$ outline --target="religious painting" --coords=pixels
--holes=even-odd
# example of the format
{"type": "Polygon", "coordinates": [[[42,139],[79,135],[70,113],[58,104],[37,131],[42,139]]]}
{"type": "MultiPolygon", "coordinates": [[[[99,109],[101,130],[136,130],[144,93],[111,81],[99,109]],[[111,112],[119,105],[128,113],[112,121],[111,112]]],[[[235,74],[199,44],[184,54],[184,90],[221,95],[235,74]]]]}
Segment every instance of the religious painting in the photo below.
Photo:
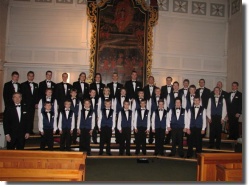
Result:
{"type": "Polygon", "coordinates": [[[144,83],[148,74],[148,69],[151,69],[151,55],[148,59],[148,44],[152,45],[148,41],[148,35],[152,35],[152,33],[148,33],[148,28],[150,17],[150,7],[147,6],[144,1],[132,0],[110,0],[108,1],[102,1],[97,4],[95,1],[88,1],[88,15],[92,13],[90,11],[95,11],[96,24],[93,28],[92,44],[96,44],[92,48],[92,55],[90,59],[94,68],[93,73],[97,73],[98,72],[102,74],[102,81],[106,83],[112,81],[112,73],[116,71],[119,75],[119,82],[124,84],[126,80],[130,80],[130,75],[133,70],[137,71],[138,76],[138,80],[144,83]]]}

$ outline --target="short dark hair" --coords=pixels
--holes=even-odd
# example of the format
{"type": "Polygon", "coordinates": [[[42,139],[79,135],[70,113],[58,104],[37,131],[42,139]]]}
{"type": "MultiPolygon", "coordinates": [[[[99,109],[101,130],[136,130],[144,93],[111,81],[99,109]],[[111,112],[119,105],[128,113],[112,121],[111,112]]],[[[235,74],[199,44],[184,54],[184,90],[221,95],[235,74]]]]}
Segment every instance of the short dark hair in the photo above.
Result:
{"type": "Polygon", "coordinates": [[[161,101],[162,102],[164,103],[164,100],[163,99],[159,99],[158,101],[158,105],[161,101]]]}
{"type": "Polygon", "coordinates": [[[84,104],[86,102],[90,102],[91,103],[90,99],[86,98],[85,100],[84,98],[84,104]]]}
{"type": "Polygon", "coordinates": [[[18,75],[19,77],[19,73],[17,71],[13,71],[11,75],[11,76],[18,75]]]}
{"type": "Polygon", "coordinates": [[[182,99],[180,97],[176,97],[175,99],[175,103],[178,99],[182,104],[182,99]]]}
{"type": "Polygon", "coordinates": [[[169,79],[173,80],[171,76],[167,76],[169,77],[166,77],[166,79],[171,78],[169,79]]]}
{"type": "Polygon", "coordinates": [[[45,93],[50,90],[51,91],[53,92],[53,89],[51,88],[46,88],[45,93]]]}
{"type": "Polygon", "coordinates": [[[202,78],[198,81],[201,82],[199,81],[204,81],[205,84],[205,79],[202,78]]]}
{"type": "Polygon", "coordinates": [[[129,100],[124,99],[126,100],[123,101],[123,105],[125,103],[129,103],[130,104],[129,100]]]}
{"type": "Polygon", "coordinates": [[[133,70],[132,71],[131,75],[133,73],[137,73],[137,71],[133,70]]]}
{"type": "Polygon", "coordinates": [[[200,98],[197,94],[196,96],[195,94],[194,99],[199,99],[200,101],[200,98]]]}
{"type": "Polygon", "coordinates": [[[71,104],[71,100],[67,99],[64,101],[64,105],[67,101],[68,102],[71,104]]]}
{"type": "Polygon", "coordinates": [[[46,101],[45,103],[44,101],[44,106],[48,104],[52,105],[52,103],[48,101],[46,101]]]}
{"type": "Polygon", "coordinates": [[[27,76],[30,74],[33,74],[34,76],[34,72],[32,71],[28,71],[27,76]]]}
{"type": "Polygon", "coordinates": [[[180,82],[176,81],[172,83],[174,84],[172,85],[177,84],[179,87],[179,83],[180,82]]]}
{"type": "Polygon", "coordinates": [[[46,70],[46,75],[49,73],[53,74],[52,73],[51,69],[50,71],[49,69],[47,72],[46,70]]]}
{"type": "Polygon", "coordinates": [[[196,89],[196,86],[195,85],[191,85],[190,84],[189,89],[192,88],[196,89]]]}
{"type": "Polygon", "coordinates": [[[232,85],[235,84],[238,86],[239,86],[239,83],[235,81],[232,83],[232,85]]]}
{"type": "Polygon", "coordinates": [[[111,100],[109,99],[107,99],[103,102],[106,103],[111,102],[111,100]]]}
{"type": "Polygon", "coordinates": [[[146,99],[142,99],[140,102],[140,103],[143,102],[147,103],[146,99]]]}
{"type": "Polygon", "coordinates": [[[22,98],[22,94],[19,92],[14,92],[12,96],[13,99],[14,95],[20,95],[22,98]]]}
{"type": "Polygon", "coordinates": [[[190,82],[189,79],[184,79],[183,82],[188,82],[189,83],[190,82]]]}
{"type": "Polygon", "coordinates": [[[72,92],[76,92],[77,94],[77,89],[74,88],[70,90],[70,94],[72,92]]]}

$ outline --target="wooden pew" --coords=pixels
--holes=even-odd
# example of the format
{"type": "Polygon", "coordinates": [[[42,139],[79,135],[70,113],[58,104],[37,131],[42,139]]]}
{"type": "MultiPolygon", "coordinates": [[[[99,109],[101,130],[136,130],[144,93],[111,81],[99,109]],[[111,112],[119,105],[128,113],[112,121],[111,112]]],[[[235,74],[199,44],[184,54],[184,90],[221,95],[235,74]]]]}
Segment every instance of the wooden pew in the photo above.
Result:
{"type": "Polygon", "coordinates": [[[232,164],[234,168],[237,168],[241,166],[242,162],[242,153],[199,153],[197,159],[197,181],[216,181],[217,178],[216,165],[223,165],[224,167],[231,168],[231,166],[232,164]]]}
{"type": "Polygon", "coordinates": [[[8,150],[0,150],[0,180],[17,181],[71,181],[85,181],[85,164],[86,154],[78,152],[68,152],[50,151],[52,152],[44,151],[30,151],[8,150]]]}
{"type": "Polygon", "coordinates": [[[226,166],[219,164],[217,166],[216,164],[217,180],[218,181],[225,181],[238,182],[242,182],[242,172],[243,174],[242,168],[242,164],[240,165],[231,164],[230,166],[226,166]]]}

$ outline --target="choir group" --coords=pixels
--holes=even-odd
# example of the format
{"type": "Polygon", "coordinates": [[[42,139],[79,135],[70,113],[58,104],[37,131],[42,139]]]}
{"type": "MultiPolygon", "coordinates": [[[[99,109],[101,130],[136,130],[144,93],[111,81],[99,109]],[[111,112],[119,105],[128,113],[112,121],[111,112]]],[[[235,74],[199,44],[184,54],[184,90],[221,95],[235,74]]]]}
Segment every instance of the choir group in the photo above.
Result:
{"type": "Polygon", "coordinates": [[[196,147],[196,153],[202,152],[202,139],[205,134],[208,126],[210,132],[209,137],[209,148],[213,148],[220,149],[221,142],[222,124],[229,122],[229,139],[237,139],[239,136],[239,127],[238,122],[239,118],[242,113],[242,93],[238,91],[238,82],[232,82],[232,91],[228,93],[222,90],[222,82],[217,82],[217,86],[211,91],[205,87],[205,79],[199,79],[199,88],[197,89],[195,85],[191,85],[188,79],[183,80],[183,88],[179,89],[179,81],[172,82],[172,77],[166,77],[166,85],[159,88],[155,86],[155,81],[153,76],[148,77],[148,84],[143,87],[141,82],[137,81],[137,71],[132,71],[131,76],[131,80],[125,82],[125,86],[118,82],[118,73],[112,73],[112,82],[106,85],[102,82],[100,73],[95,74],[94,80],[91,84],[85,83],[86,75],[83,71],[79,76],[79,80],[71,84],[67,83],[68,76],[67,72],[62,74],[62,82],[57,84],[52,81],[52,71],[46,71],[46,79],[38,84],[34,82],[34,72],[30,71],[27,74],[27,81],[18,84],[19,75],[17,71],[11,74],[12,80],[4,84],[3,96],[5,105],[4,117],[3,121],[7,144],[7,149],[24,149],[25,141],[33,131],[35,110],[38,109],[38,127],[41,137],[40,147],[43,151],[47,145],[48,150],[53,150],[54,141],[53,134],[60,133],[60,150],[70,151],[71,143],[75,143],[78,135],[80,151],[86,152],[91,156],[91,149],[90,144],[92,139],[93,143],[99,143],[99,155],[103,155],[104,146],[106,143],[106,154],[112,155],[110,147],[112,134],[115,134],[116,143],[119,143],[119,155],[130,155],[131,134],[134,133],[135,153],[136,155],[140,154],[140,149],[143,155],[146,155],[146,140],[148,135],[148,143],[155,143],[154,155],[164,155],[164,144],[172,143],[171,153],[167,156],[175,156],[177,152],[179,157],[185,157],[190,158],[194,156],[192,147],[196,147]],[[187,155],[184,155],[183,146],[183,137],[186,136],[188,148],[187,155]],[[97,142],[97,133],[100,133],[100,142],[97,142]]]}

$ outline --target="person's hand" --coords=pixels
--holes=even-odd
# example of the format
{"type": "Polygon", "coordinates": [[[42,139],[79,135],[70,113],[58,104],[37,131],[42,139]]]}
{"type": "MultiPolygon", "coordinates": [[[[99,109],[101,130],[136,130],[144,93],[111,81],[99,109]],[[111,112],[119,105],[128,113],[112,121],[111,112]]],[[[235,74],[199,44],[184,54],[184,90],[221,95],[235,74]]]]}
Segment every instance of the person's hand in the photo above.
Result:
{"type": "Polygon", "coordinates": [[[93,130],[90,130],[89,133],[91,137],[92,135],[93,130]]]}
{"type": "Polygon", "coordinates": [[[153,132],[154,133],[155,133],[155,129],[151,131],[153,132]]]}
{"type": "Polygon", "coordinates": [[[186,127],[185,129],[184,127],[183,132],[186,133],[187,131],[186,127]]]}
{"type": "Polygon", "coordinates": [[[151,131],[147,130],[145,132],[146,134],[150,134],[148,133],[151,131]]]}
{"type": "Polygon", "coordinates": [[[72,135],[73,134],[73,130],[70,130],[70,134],[72,135]]]}
{"type": "Polygon", "coordinates": [[[99,128],[99,132],[101,132],[101,128],[99,128]]]}
{"type": "Polygon", "coordinates": [[[221,124],[224,124],[225,121],[222,119],[221,120],[221,124]]]}
{"type": "Polygon", "coordinates": [[[59,132],[60,136],[63,132],[64,131],[60,130],[59,132]]]}
{"type": "Polygon", "coordinates": [[[44,131],[43,131],[39,133],[42,135],[44,135],[44,131]]]}
{"type": "Polygon", "coordinates": [[[133,131],[136,133],[139,131],[136,129],[133,131]]]}
{"type": "Polygon", "coordinates": [[[203,130],[202,129],[201,134],[205,134],[205,130],[203,130]]]}
{"type": "Polygon", "coordinates": [[[77,134],[80,135],[81,134],[81,130],[79,129],[77,129],[77,134]]]}
{"type": "Polygon", "coordinates": [[[119,130],[120,133],[122,133],[122,130],[119,130]]]}
{"type": "Polygon", "coordinates": [[[212,120],[208,118],[208,122],[211,123],[212,123],[212,120]]]}
{"type": "Polygon", "coordinates": [[[57,133],[55,132],[57,131],[53,131],[53,134],[57,133]]]}
{"type": "Polygon", "coordinates": [[[166,128],[168,129],[166,130],[171,131],[171,128],[169,127],[166,128]]]}
{"type": "Polygon", "coordinates": [[[169,131],[165,130],[165,133],[166,135],[169,134],[169,131]]]}
{"type": "Polygon", "coordinates": [[[11,138],[9,134],[7,136],[6,134],[6,138],[5,136],[7,142],[11,142],[11,138]]]}
{"type": "Polygon", "coordinates": [[[240,117],[240,114],[238,113],[237,112],[235,116],[238,118],[240,117]]]}
{"type": "Polygon", "coordinates": [[[188,128],[186,132],[189,136],[191,134],[191,130],[189,129],[188,128]]]}
{"type": "Polygon", "coordinates": [[[29,133],[26,133],[25,135],[25,139],[28,139],[29,137],[29,133]]]}

